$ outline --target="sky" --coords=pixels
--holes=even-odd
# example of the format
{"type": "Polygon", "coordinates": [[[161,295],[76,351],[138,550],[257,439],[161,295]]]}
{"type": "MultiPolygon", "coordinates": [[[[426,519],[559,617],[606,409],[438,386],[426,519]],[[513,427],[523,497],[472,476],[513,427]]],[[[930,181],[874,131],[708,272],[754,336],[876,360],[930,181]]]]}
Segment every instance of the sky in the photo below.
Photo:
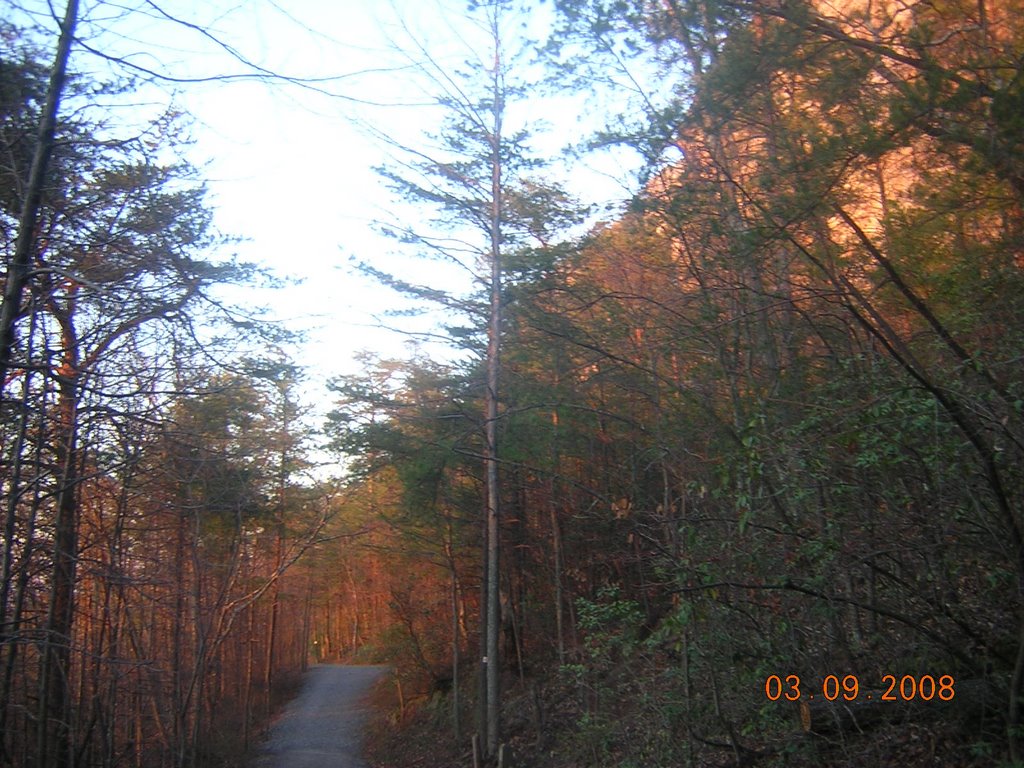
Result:
{"type": "MultiPolygon", "coordinates": [[[[145,68],[185,79],[250,71],[224,48],[269,71],[298,78],[331,78],[312,89],[281,82],[234,81],[159,85],[143,98],[151,109],[170,102],[192,116],[189,159],[203,168],[218,229],[242,240],[233,248],[242,259],[259,263],[290,282],[272,294],[254,293],[234,297],[243,304],[271,307],[271,315],[306,334],[306,341],[290,352],[295,361],[309,365],[305,390],[309,400],[326,398],[325,379],[358,371],[361,350],[384,357],[409,355],[406,336],[378,327],[387,309],[398,305],[398,296],[355,272],[351,260],[367,261],[408,278],[444,282],[460,279],[423,261],[380,234],[374,222],[413,219],[424,215],[398,202],[373,169],[389,161],[386,145],[370,136],[367,126],[416,147],[436,125],[439,112],[423,105],[431,99],[429,89],[407,64],[413,38],[442,63],[458,64],[475,36],[464,20],[465,0],[237,0],[82,1],[83,22],[79,30],[88,45],[145,68]],[[186,23],[171,22],[162,11],[186,23]]],[[[538,148],[550,154],[594,128],[581,98],[548,99],[535,115],[536,98],[513,114],[523,124],[539,129],[538,148]]],[[[610,156],[558,171],[588,203],[628,198],[632,168],[626,156],[610,156]]],[[[55,28],[43,0],[3,0],[11,13],[28,12],[55,28]]],[[[107,64],[80,47],[73,55],[72,67],[101,71],[107,64]]],[[[524,22],[531,35],[544,35],[547,17],[540,11],[524,22]]]]}

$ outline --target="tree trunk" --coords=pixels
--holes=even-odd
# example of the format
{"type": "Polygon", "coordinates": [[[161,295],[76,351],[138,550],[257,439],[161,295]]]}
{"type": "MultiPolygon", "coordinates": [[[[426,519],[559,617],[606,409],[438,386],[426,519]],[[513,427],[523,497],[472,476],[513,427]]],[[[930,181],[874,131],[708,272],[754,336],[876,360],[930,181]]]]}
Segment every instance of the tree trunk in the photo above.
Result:
{"type": "MultiPolygon", "coordinates": [[[[35,517],[39,506],[34,498],[29,508],[29,520],[22,530],[18,530],[18,511],[22,501],[22,474],[25,469],[25,454],[28,444],[30,405],[32,393],[32,373],[27,371],[23,378],[17,429],[9,460],[11,468],[5,487],[6,502],[5,507],[4,534],[0,582],[0,641],[3,675],[0,685],[0,764],[10,764],[12,759],[9,749],[8,715],[14,671],[20,644],[14,641],[19,631],[24,600],[24,593],[28,580],[28,572],[26,568],[18,575],[18,587],[14,592],[14,603],[9,617],[8,610],[15,578],[14,562],[16,541],[20,538],[24,542],[21,549],[21,560],[26,567],[31,556],[35,517]]],[[[40,445],[38,438],[32,448],[34,455],[33,464],[38,474],[40,445]]],[[[28,358],[32,357],[32,345],[36,317],[30,318],[33,327],[29,333],[28,358]]],[[[38,484],[33,484],[36,489],[34,494],[38,496],[38,484]]]]}
{"type": "Polygon", "coordinates": [[[487,649],[487,730],[486,753],[490,757],[497,753],[499,734],[500,667],[499,661],[500,599],[500,503],[498,467],[497,429],[501,307],[500,234],[501,210],[500,145],[501,115],[496,107],[493,138],[491,264],[490,317],[488,330],[486,414],[486,446],[485,453],[487,488],[487,617],[486,625],[487,649]]]}
{"type": "Polygon", "coordinates": [[[77,387],[75,351],[76,340],[67,338],[69,359],[61,373],[58,413],[57,463],[60,473],[55,525],[51,591],[42,648],[39,687],[40,692],[37,739],[37,765],[63,768],[71,763],[70,752],[71,748],[70,666],[77,558],[78,520],[77,492],[79,468],[79,457],[76,443],[77,421],[77,387]]]}
{"type": "MultiPolygon", "coordinates": [[[[266,715],[269,717],[271,711],[274,670],[276,662],[275,647],[277,640],[279,617],[279,607],[280,577],[277,577],[271,587],[271,595],[270,618],[267,629],[266,638],[267,647],[263,675],[263,682],[266,699],[266,715]]],[[[284,526],[279,520],[276,531],[275,540],[275,548],[274,573],[279,575],[283,562],[283,550],[284,526]]]]}
{"type": "Polygon", "coordinates": [[[0,394],[6,386],[16,338],[15,326],[21,311],[22,298],[28,281],[29,269],[36,237],[35,230],[46,176],[55,141],[57,117],[66,79],[66,71],[78,15],[78,0],[68,0],[47,91],[46,99],[40,119],[32,163],[19,216],[18,233],[14,253],[8,266],[3,301],[0,307],[0,394]]]}
{"type": "Polygon", "coordinates": [[[450,584],[449,593],[451,618],[452,688],[452,711],[453,733],[456,743],[461,742],[460,693],[460,679],[459,668],[461,659],[460,646],[459,615],[459,584],[455,553],[453,529],[450,517],[446,522],[446,533],[445,550],[446,562],[450,576],[450,584]]]}
{"type": "Polygon", "coordinates": [[[248,608],[248,622],[247,631],[242,640],[245,646],[245,673],[243,703],[243,750],[248,751],[250,743],[250,729],[252,710],[252,698],[255,674],[255,618],[257,603],[253,602],[248,608]]]}
{"type": "Polygon", "coordinates": [[[502,319],[501,295],[502,291],[501,253],[502,223],[502,156],[503,142],[502,129],[504,88],[502,78],[502,59],[498,26],[498,12],[496,8],[491,19],[494,47],[492,91],[492,127],[488,138],[491,152],[490,239],[490,309],[487,346],[486,437],[485,455],[487,496],[486,658],[487,726],[486,753],[490,758],[498,753],[500,722],[500,666],[499,657],[500,607],[500,505],[497,433],[500,357],[500,338],[502,319]]]}

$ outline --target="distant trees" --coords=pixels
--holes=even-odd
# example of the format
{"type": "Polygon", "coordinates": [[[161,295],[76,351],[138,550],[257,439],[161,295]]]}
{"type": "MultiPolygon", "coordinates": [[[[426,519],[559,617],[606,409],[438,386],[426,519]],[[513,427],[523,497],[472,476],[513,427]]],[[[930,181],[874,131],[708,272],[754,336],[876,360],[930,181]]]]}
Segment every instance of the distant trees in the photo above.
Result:
{"type": "MultiPolygon", "coordinates": [[[[810,614],[829,605],[828,642],[796,644],[766,633],[772,652],[825,669],[841,648],[847,665],[869,660],[882,642],[888,657],[904,658],[910,649],[886,644],[906,634],[933,649],[924,665],[957,664],[971,677],[985,674],[968,660],[975,643],[1004,647],[1002,672],[988,679],[1006,697],[1009,752],[1016,754],[1019,683],[1012,664],[1015,630],[991,641],[973,620],[987,586],[964,577],[962,563],[986,561],[985,578],[1004,586],[1002,627],[1018,625],[1018,502],[1009,500],[1019,460],[996,460],[996,446],[1016,441],[1018,415],[1001,393],[1017,387],[1009,362],[1020,348],[1014,320],[1004,327],[1009,345],[977,335],[994,318],[976,303],[983,294],[1014,305],[1005,318],[1018,316],[1015,295],[975,283],[977,267],[1005,288],[1019,283],[1019,200],[1011,173],[984,148],[970,149],[953,125],[971,123],[977,136],[1003,129],[975,120],[1002,97],[977,67],[981,59],[1013,79],[1020,66],[1004,42],[1021,38],[1009,3],[953,8],[874,6],[840,12],[816,5],[778,10],[751,4],[677,4],[642,19],[664,62],[681,61],[692,72],[690,100],[667,135],[663,113],[654,114],[649,140],[661,139],[667,161],[654,170],[639,214],[616,226],[619,239],[637,227],[664,242],[662,262],[611,250],[625,274],[597,274],[596,303],[584,294],[579,300],[622,321],[635,306],[648,318],[637,339],[673,327],[675,343],[604,347],[609,365],[654,373],[695,407],[709,415],[714,444],[678,433],[673,441],[719,464],[712,477],[699,473],[699,488],[717,489],[737,532],[716,531],[736,552],[708,574],[705,596],[729,586],[749,590],[781,590],[810,614]],[[767,577],[773,561],[798,563],[782,585],[767,577]],[[995,536],[986,544],[969,532],[970,519],[995,536]],[[939,478],[974,477],[956,490],[939,478]],[[672,364],[655,364],[655,349],[668,350],[672,364]],[[634,288],[647,273],[651,288],[634,288]]],[[[690,575],[681,595],[698,595],[700,580],[690,575]]],[[[584,281],[576,277],[571,294],[580,295],[584,281]]],[[[742,610],[733,599],[720,599],[729,610],[742,610]]],[[[598,239],[596,254],[610,252],[598,239]]]]}
{"type": "MultiPolygon", "coordinates": [[[[364,268],[415,298],[434,300],[467,316],[471,327],[464,329],[471,352],[480,354],[479,385],[483,407],[477,419],[464,410],[459,417],[476,420],[480,441],[472,447],[482,461],[485,517],[481,625],[481,741],[487,754],[496,755],[500,740],[500,636],[503,620],[503,591],[501,569],[502,509],[506,496],[501,487],[504,475],[498,447],[502,421],[500,359],[505,326],[504,262],[508,254],[532,235],[546,232],[542,208],[555,192],[524,177],[531,164],[526,151],[526,131],[509,126],[508,116],[514,100],[523,98],[512,73],[514,52],[510,52],[509,3],[499,1],[474,4],[463,23],[479,31],[480,45],[468,40],[465,61],[450,67],[415,39],[406,53],[425,80],[443,114],[442,127],[429,148],[403,145],[389,138],[400,154],[396,167],[382,170],[397,190],[411,202],[437,211],[433,227],[389,227],[428,257],[461,267],[473,279],[472,295],[462,297],[428,286],[416,286],[375,266],[364,268]]],[[[449,551],[453,590],[453,610],[457,578],[453,556],[449,551]]],[[[447,530],[447,548],[451,550],[453,530],[447,530]]]]}
{"type": "MultiPolygon", "coordinates": [[[[55,123],[49,170],[30,170],[47,133],[51,64],[12,32],[2,35],[0,227],[6,255],[0,466],[4,502],[0,627],[0,761],[8,765],[198,766],[235,748],[217,741],[230,732],[251,743],[256,722],[307,659],[398,656],[402,702],[452,691],[450,714],[459,739],[475,640],[480,640],[479,730],[490,759],[504,741],[558,755],[570,748],[550,738],[561,727],[592,764],[707,765],[760,757],[861,765],[892,755],[910,720],[958,756],[987,753],[1019,762],[1024,678],[1024,476],[1024,383],[1021,379],[1024,237],[1020,174],[1022,10],[1019,3],[562,2],[549,55],[561,55],[566,80],[625,84],[631,96],[596,143],[623,142],[646,160],[644,184],[624,210],[579,237],[573,201],[537,174],[526,133],[513,129],[518,98],[501,2],[472,4],[481,46],[454,67],[415,42],[408,54],[445,122],[423,145],[390,136],[396,162],[384,175],[421,215],[416,226],[389,225],[400,241],[465,275],[466,291],[447,290],[372,262],[365,271],[448,312],[441,330],[464,355],[453,362],[367,358],[365,372],[335,380],[328,436],[349,461],[346,486],[307,483],[293,367],[261,348],[263,326],[216,301],[217,286],[251,276],[250,267],[220,260],[199,177],[172,157],[178,122],[165,114],[128,139],[77,110],[55,123]],[[789,712],[766,691],[765,680],[799,674],[809,689],[850,673],[877,693],[886,675],[955,679],[957,717],[937,706],[920,719],[914,706],[830,708],[817,699],[789,712]],[[502,699],[527,694],[525,712],[500,721],[502,699]],[[840,734],[830,743],[792,740],[799,727],[840,734]],[[236,326],[255,333],[237,350],[236,326]],[[316,555],[285,574],[304,550],[316,555]]],[[[71,73],[61,91],[70,104],[97,85],[71,73]]]]}
{"type": "Polygon", "coordinates": [[[310,491],[295,491],[293,474],[301,465],[290,393],[287,378],[266,379],[268,369],[228,378],[210,371],[210,359],[235,360],[238,371],[255,367],[241,360],[231,328],[242,323],[253,332],[247,352],[259,356],[260,328],[212,295],[218,286],[252,278],[252,267],[214,258],[219,244],[195,169],[180,161],[165,162],[175,149],[180,123],[168,113],[126,139],[75,108],[81,99],[106,87],[73,74],[56,87],[27,36],[5,27],[0,115],[0,210],[5,256],[3,395],[0,414],[0,481],[3,485],[3,556],[0,589],[0,762],[7,765],[198,765],[222,719],[241,706],[239,733],[248,733],[254,713],[267,710],[274,670],[296,669],[305,662],[304,624],[294,623],[296,638],[281,635],[277,586],[284,570],[318,531],[327,507],[310,491]],[[254,644],[243,639],[259,612],[271,617],[272,631],[254,644]],[[61,89],[67,116],[54,121],[52,94],[61,89]],[[48,141],[51,162],[39,169],[39,148],[48,141]]]}
{"type": "MultiPolygon", "coordinates": [[[[783,670],[813,681],[848,672],[877,686],[884,674],[950,674],[987,694],[963,698],[980,730],[957,737],[1018,760],[1021,688],[1021,383],[1022,210],[1014,165],[1020,125],[1006,107],[1017,98],[1023,35],[1017,3],[613,3],[563,2],[557,39],[567,57],[586,49],[596,79],[619,71],[638,99],[601,139],[626,142],[649,160],[645,186],[617,220],[599,225],[579,243],[547,236],[538,249],[507,254],[501,411],[504,538],[512,552],[502,565],[508,623],[504,656],[520,666],[555,659],[580,694],[578,721],[596,763],[709,764],[725,751],[736,761],[778,748],[773,739],[792,727],[781,707],[765,706],[764,679],[783,670]],[[659,71],[661,79],[645,91],[644,71],[659,71]]],[[[885,740],[819,753],[855,765],[885,740]]],[[[808,727],[823,728],[821,711],[811,708],[808,727]]],[[[409,418],[393,410],[386,418],[406,427],[409,418]]],[[[395,478],[408,493],[410,476],[395,478]]]]}

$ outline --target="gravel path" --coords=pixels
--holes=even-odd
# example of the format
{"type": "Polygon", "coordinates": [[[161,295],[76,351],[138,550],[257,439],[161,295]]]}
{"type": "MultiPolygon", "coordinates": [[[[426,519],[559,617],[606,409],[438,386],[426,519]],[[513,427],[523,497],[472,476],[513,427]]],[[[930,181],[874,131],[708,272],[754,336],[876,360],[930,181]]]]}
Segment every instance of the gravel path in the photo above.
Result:
{"type": "Polygon", "coordinates": [[[363,724],[369,711],[364,699],[373,683],[386,672],[386,667],[364,666],[315,665],[308,672],[299,696],[288,705],[280,718],[273,726],[254,763],[252,768],[367,768],[360,756],[363,724]]]}

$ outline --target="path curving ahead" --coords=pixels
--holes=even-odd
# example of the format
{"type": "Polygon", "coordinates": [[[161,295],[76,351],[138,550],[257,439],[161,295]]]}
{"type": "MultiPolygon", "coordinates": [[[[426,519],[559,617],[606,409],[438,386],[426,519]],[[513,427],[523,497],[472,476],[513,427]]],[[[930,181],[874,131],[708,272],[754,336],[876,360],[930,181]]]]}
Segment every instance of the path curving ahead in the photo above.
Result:
{"type": "Polygon", "coordinates": [[[371,686],[387,671],[387,667],[371,666],[316,665],[309,669],[298,697],[288,704],[282,715],[273,725],[253,764],[253,768],[367,768],[360,755],[364,725],[370,709],[365,700],[371,686]]]}

